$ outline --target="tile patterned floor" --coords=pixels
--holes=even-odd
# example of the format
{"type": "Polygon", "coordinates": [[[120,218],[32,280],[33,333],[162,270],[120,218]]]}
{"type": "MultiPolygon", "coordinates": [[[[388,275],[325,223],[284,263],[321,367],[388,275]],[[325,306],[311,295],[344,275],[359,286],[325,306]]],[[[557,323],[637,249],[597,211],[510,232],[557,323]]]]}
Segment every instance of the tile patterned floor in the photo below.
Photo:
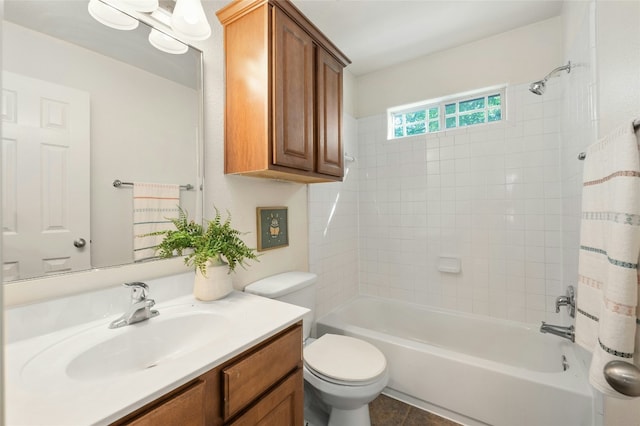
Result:
{"type": "Polygon", "coordinates": [[[384,395],[381,395],[370,403],[371,426],[461,426],[457,423],[404,403],[384,395]]]}

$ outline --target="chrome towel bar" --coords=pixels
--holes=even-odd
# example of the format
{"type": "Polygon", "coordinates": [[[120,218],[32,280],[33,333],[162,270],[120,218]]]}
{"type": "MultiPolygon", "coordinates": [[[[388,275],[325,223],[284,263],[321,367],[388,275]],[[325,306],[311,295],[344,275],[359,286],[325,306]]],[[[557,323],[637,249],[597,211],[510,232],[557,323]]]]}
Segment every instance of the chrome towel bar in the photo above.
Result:
{"type": "MultiPolygon", "coordinates": [[[[124,186],[133,186],[133,182],[124,182],[118,179],[117,179],[113,181],[113,186],[117,188],[124,186]]],[[[186,190],[191,190],[194,188],[192,184],[187,184],[185,185],[180,185],[180,188],[186,190]]]]}
{"type": "MultiPolygon", "coordinates": [[[[640,128],[640,119],[636,119],[635,121],[634,119],[633,125],[635,130],[639,130],[637,129],[640,128]]],[[[577,159],[582,161],[583,160],[586,158],[586,152],[582,152],[578,154],[577,159]]]]}

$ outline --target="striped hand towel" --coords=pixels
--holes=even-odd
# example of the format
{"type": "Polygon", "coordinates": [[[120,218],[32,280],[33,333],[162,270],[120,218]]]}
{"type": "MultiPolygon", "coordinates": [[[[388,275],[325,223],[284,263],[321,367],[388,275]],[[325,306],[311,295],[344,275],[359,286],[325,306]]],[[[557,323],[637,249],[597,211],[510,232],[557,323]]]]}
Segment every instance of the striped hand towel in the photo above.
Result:
{"type": "Polygon", "coordinates": [[[166,218],[173,218],[178,217],[180,198],[180,185],[168,184],[146,183],[133,182],[133,232],[134,238],[133,247],[134,261],[139,262],[156,257],[155,248],[162,240],[164,236],[143,236],[146,234],[158,231],[174,229],[173,224],[166,218]]]}
{"type": "Polygon", "coordinates": [[[609,396],[624,397],[609,386],[604,377],[603,370],[606,363],[612,360],[622,360],[633,363],[637,345],[640,341],[638,337],[638,264],[640,252],[640,161],[638,141],[632,123],[621,127],[588,148],[584,168],[581,229],[580,242],[576,330],[576,342],[593,353],[589,375],[591,385],[609,396]]]}

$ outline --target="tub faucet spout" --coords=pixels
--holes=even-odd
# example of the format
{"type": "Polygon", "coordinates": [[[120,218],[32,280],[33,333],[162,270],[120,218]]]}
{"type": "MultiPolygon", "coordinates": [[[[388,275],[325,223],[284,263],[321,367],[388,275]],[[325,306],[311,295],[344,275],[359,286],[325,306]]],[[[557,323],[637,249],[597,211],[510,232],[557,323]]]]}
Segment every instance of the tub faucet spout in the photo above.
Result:
{"type": "Polygon", "coordinates": [[[573,342],[575,341],[575,327],[572,325],[567,327],[549,324],[543,321],[540,328],[540,332],[553,334],[557,336],[565,338],[573,342]]]}

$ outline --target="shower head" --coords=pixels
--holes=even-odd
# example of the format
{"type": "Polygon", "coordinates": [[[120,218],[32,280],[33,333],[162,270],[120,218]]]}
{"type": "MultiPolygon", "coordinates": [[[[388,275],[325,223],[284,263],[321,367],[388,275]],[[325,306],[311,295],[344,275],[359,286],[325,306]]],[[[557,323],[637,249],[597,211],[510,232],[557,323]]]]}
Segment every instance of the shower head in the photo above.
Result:
{"type": "Polygon", "coordinates": [[[542,80],[531,83],[529,90],[533,93],[537,95],[542,95],[546,89],[546,85],[545,80],[542,80]]]}
{"type": "Polygon", "coordinates": [[[567,64],[556,68],[549,73],[544,79],[531,83],[529,90],[533,93],[537,95],[541,95],[545,92],[546,88],[546,82],[557,73],[566,70],[569,74],[572,66],[570,60],[567,64]]]}

